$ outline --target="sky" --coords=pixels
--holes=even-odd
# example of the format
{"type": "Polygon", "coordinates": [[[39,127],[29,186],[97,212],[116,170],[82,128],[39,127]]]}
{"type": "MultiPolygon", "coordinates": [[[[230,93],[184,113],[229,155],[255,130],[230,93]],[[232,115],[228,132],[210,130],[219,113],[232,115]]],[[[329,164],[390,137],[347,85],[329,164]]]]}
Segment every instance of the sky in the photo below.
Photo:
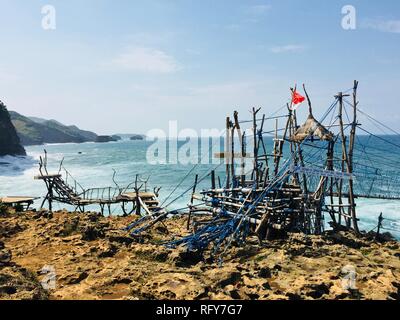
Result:
{"type": "Polygon", "coordinates": [[[224,127],[226,116],[238,109],[240,118],[249,118],[251,107],[260,106],[267,115],[286,103],[290,96],[289,87],[306,83],[316,115],[322,114],[332,101],[337,92],[351,88],[354,79],[360,80],[359,91],[360,108],[396,130],[400,131],[399,95],[397,91],[400,86],[400,1],[374,1],[358,0],[336,1],[308,0],[241,0],[120,0],[116,1],[96,0],[48,0],[44,1],[0,0],[0,98],[9,108],[25,115],[53,119],[101,134],[128,133],[145,133],[153,129],[167,130],[169,121],[177,121],[179,129],[190,128],[195,130],[224,127]],[[342,27],[342,7],[351,4],[356,10],[355,29],[347,30],[342,27]],[[45,5],[51,5],[55,10],[55,29],[43,29],[43,19],[48,18],[48,11],[41,12],[45,5]]]}

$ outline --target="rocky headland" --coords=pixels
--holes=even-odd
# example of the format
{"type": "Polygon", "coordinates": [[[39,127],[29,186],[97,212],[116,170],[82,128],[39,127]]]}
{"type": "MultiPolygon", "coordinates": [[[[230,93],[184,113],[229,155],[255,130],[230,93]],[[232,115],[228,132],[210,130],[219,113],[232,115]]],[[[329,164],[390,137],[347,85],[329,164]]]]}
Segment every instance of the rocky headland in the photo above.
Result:
{"type": "Polygon", "coordinates": [[[4,103],[0,101],[0,156],[10,155],[15,156],[22,156],[26,155],[25,149],[21,146],[20,140],[15,129],[13,125],[8,111],[4,103]]]}
{"type": "Polygon", "coordinates": [[[256,239],[250,239],[245,246],[232,248],[221,265],[212,260],[208,251],[201,255],[187,252],[183,249],[168,249],[161,243],[184,233],[186,220],[182,218],[170,219],[133,239],[122,229],[137,218],[133,217],[103,217],[95,213],[70,213],[66,211],[51,213],[46,211],[17,213],[3,210],[0,219],[0,299],[305,299],[400,299],[400,247],[397,241],[376,242],[371,240],[357,238],[348,233],[328,233],[323,236],[307,236],[300,234],[290,234],[286,239],[267,242],[260,245],[256,239]],[[43,283],[49,275],[42,272],[48,266],[54,270],[54,287],[43,289],[43,283]],[[350,289],[346,284],[352,271],[355,278],[350,289]]]}

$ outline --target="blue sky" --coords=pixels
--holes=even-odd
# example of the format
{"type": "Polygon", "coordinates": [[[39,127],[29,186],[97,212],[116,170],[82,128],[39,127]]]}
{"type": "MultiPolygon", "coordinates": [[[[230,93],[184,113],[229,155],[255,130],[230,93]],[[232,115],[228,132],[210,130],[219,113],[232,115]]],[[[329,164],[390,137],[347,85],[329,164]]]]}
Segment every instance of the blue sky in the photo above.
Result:
{"type": "Polygon", "coordinates": [[[400,131],[400,116],[397,91],[400,86],[400,1],[325,1],[319,0],[289,1],[161,0],[132,1],[124,0],[46,1],[0,0],[0,16],[2,23],[0,30],[0,97],[10,109],[28,115],[54,119],[104,134],[123,132],[145,132],[154,128],[167,128],[169,120],[177,120],[179,128],[206,128],[223,127],[226,115],[237,109],[242,116],[247,118],[251,106],[262,106],[267,115],[289,99],[289,86],[306,83],[317,115],[324,111],[337,91],[350,88],[354,79],[360,80],[359,100],[362,108],[394,128],[400,131]],[[342,7],[350,3],[356,8],[357,30],[345,30],[341,27],[342,7]],[[56,30],[43,30],[41,8],[48,3],[56,8],[56,30]]]}

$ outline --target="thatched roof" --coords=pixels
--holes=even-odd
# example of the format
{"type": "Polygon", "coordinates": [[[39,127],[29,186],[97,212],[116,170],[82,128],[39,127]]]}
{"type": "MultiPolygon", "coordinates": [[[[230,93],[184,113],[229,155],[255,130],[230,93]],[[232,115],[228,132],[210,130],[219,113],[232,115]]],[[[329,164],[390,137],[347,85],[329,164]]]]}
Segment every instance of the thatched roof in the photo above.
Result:
{"type": "Polygon", "coordinates": [[[295,141],[300,142],[307,138],[307,137],[312,136],[320,138],[322,140],[328,140],[328,141],[333,139],[333,133],[332,133],[328,130],[320,123],[310,114],[307,119],[305,123],[297,129],[295,133],[291,138],[291,139],[295,141]]]}

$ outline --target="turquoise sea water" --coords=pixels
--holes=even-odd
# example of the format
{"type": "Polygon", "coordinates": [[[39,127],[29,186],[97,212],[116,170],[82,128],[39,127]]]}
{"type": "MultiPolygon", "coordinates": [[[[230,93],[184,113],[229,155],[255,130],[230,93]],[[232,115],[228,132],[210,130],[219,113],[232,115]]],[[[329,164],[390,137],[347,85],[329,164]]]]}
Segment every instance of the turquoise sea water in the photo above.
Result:
{"type": "MultiPolygon", "coordinates": [[[[178,209],[186,206],[190,198],[190,188],[194,181],[195,174],[199,174],[199,178],[205,176],[218,165],[209,163],[197,165],[194,169],[192,164],[161,164],[153,165],[148,162],[146,156],[147,151],[152,142],[142,141],[130,141],[124,140],[113,143],[56,144],[43,146],[31,146],[26,148],[28,156],[23,158],[7,157],[0,158],[0,196],[31,196],[44,197],[46,190],[43,181],[34,180],[34,175],[38,174],[38,160],[44,149],[48,151],[48,166],[50,172],[57,172],[60,161],[64,158],[64,165],[73,176],[84,188],[114,186],[112,181],[113,169],[117,171],[116,180],[120,186],[128,184],[135,180],[135,175],[139,174],[143,177],[150,176],[149,187],[161,186],[160,197],[161,201],[167,204],[176,199],[168,208],[173,209],[178,209]],[[175,192],[171,196],[171,192],[176,188],[175,192]],[[185,191],[189,192],[179,197],[185,191]]],[[[387,221],[387,225],[400,230],[400,201],[394,201],[371,199],[357,199],[357,213],[360,220],[360,228],[367,231],[376,227],[378,215],[382,211],[384,216],[395,221],[387,221]]],[[[203,160],[209,157],[201,153],[206,153],[210,149],[206,143],[206,148],[200,148],[200,156],[203,160]]],[[[209,187],[209,178],[205,178],[198,189],[209,187]]],[[[54,203],[54,210],[66,208],[66,205],[54,203]]],[[[220,165],[217,169],[217,174],[223,176],[224,165],[220,165]]],[[[120,207],[113,208],[115,214],[120,214],[120,207]]],[[[400,239],[400,232],[393,232],[396,236],[400,239]]],[[[88,210],[98,210],[98,207],[88,208],[88,210]]],[[[41,201],[37,201],[36,206],[40,206],[41,201]]],[[[198,141],[199,147],[204,141],[198,141]]]]}

